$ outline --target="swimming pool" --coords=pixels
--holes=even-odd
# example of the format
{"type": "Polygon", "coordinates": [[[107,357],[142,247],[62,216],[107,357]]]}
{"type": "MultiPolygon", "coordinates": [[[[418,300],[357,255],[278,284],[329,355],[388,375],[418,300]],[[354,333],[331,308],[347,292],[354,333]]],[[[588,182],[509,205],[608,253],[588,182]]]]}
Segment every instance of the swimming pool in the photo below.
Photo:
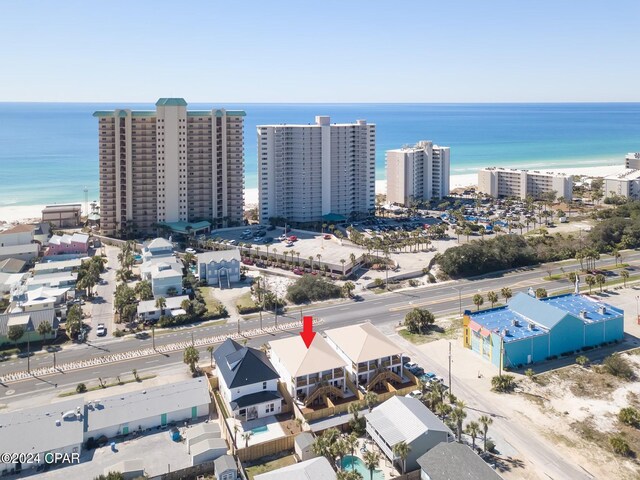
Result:
{"type": "MultiPolygon", "coordinates": [[[[345,470],[350,470],[353,468],[362,475],[363,479],[370,479],[370,472],[366,467],[363,461],[358,457],[348,455],[343,458],[342,463],[342,468],[345,470]]],[[[384,474],[379,470],[374,470],[372,480],[384,480],[384,474]]]]}
{"type": "Polygon", "coordinates": [[[265,426],[261,426],[251,429],[251,432],[255,435],[262,433],[264,433],[268,431],[268,426],[264,425],[265,426]]]}

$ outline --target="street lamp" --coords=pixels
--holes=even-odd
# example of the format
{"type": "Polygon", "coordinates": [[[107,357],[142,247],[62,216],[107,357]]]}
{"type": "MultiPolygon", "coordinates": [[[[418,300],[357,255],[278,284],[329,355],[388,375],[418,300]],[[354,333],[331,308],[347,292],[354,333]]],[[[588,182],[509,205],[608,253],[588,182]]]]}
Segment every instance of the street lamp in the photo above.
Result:
{"type": "Polygon", "coordinates": [[[459,314],[462,315],[462,314],[461,293],[464,288],[463,286],[452,286],[451,288],[457,291],[458,292],[459,306],[459,314]]]}

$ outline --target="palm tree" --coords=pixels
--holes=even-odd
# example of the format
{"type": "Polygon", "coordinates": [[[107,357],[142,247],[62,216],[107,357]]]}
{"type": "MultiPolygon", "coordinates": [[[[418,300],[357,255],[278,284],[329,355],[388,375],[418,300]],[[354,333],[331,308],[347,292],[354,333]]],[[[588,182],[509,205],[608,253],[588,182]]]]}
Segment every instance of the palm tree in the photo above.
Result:
{"type": "Polygon", "coordinates": [[[498,297],[497,293],[493,291],[489,291],[487,294],[487,298],[490,302],[491,304],[492,309],[494,305],[498,300],[498,297]]]}
{"type": "Polygon", "coordinates": [[[484,302],[484,299],[482,295],[483,294],[478,293],[473,296],[473,303],[476,305],[478,312],[480,307],[484,302]]]}
{"type": "Polygon", "coordinates": [[[309,262],[310,266],[310,270],[313,271],[313,259],[314,257],[312,255],[308,257],[309,262]]]}
{"type": "Polygon", "coordinates": [[[356,261],[356,255],[353,253],[351,253],[350,256],[350,260],[352,268],[352,271],[355,265],[356,261]]]}
{"type": "Polygon", "coordinates": [[[404,474],[406,470],[406,460],[410,452],[411,448],[406,442],[402,441],[393,446],[392,450],[394,455],[401,460],[402,464],[402,473],[404,474]]]}
{"type": "Polygon", "coordinates": [[[509,287],[503,287],[501,290],[501,294],[502,296],[508,304],[509,299],[513,296],[512,291],[509,287]]]}
{"type": "Polygon", "coordinates": [[[166,300],[165,298],[161,296],[162,297],[158,297],[155,302],[155,308],[157,308],[161,310],[161,316],[165,315],[164,314],[165,309],[166,305],[166,300]]]}
{"type": "Polygon", "coordinates": [[[42,336],[43,342],[44,342],[46,335],[52,334],[53,330],[53,329],[51,325],[48,321],[44,321],[38,325],[37,330],[38,334],[42,336]]]}
{"type": "Polygon", "coordinates": [[[373,474],[375,470],[379,464],[379,453],[371,451],[366,451],[363,456],[363,460],[366,468],[370,471],[370,480],[373,480],[373,474]]]}
{"type": "Polygon", "coordinates": [[[318,253],[316,256],[318,260],[318,271],[320,271],[320,263],[322,255],[318,253]]]}
{"type": "Polygon", "coordinates": [[[599,287],[601,294],[602,292],[603,286],[605,285],[606,281],[606,277],[602,274],[598,274],[595,276],[595,280],[597,284],[599,287]]]}
{"type": "Polygon", "coordinates": [[[451,420],[456,424],[457,430],[457,440],[460,444],[461,441],[462,429],[463,422],[467,415],[463,408],[456,406],[451,413],[451,420]]]}
{"type": "Polygon", "coordinates": [[[622,270],[620,273],[620,275],[623,279],[624,286],[626,289],[626,282],[629,277],[629,272],[626,270],[622,270]]]}
{"type": "Polygon", "coordinates": [[[340,259],[340,263],[342,264],[342,275],[345,276],[345,266],[346,260],[344,259],[340,259]]]}
{"type": "Polygon", "coordinates": [[[363,399],[368,408],[370,413],[375,405],[378,401],[378,396],[375,392],[369,391],[365,394],[363,399]]]}
{"type": "Polygon", "coordinates": [[[245,448],[249,447],[248,446],[249,441],[253,434],[253,431],[250,430],[245,432],[241,435],[242,438],[245,442],[245,448]]]}
{"type": "Polygon", "coordinates": [[[339,470],[336,474],[336,480],[363,480],[363,478],[361,474],[357,471],[349,471],[339,470]]]}
{"type": "Polygon", "coordinates": [[[466,428],[466,432],[472,439],[472,449],[475,450],[475,442],[480,432],[480,427],[479,423],[475,421],[472,421],[467,424],[466,428]]]}
{"type": "Polygon", "coordinates": [[[184,363],[188,365],[192,374],[196,372],[196,365],[199,360],[199,353],[197,349],[193,346],[188,346],[184,351],[183,355],[183,359],[184,363]]]}
{"type": "Polygon", "coordinates": [[[207,348],[207,352],[210,353],[210,368],[212,368],[213,358],[214,347],[212,346],[208,346],[207,348]]]}
{"type": "Polygon", "coordinates": [[[483,449],[486,453],[487,449],[487,437],[488,427],[493,423],[493,419],[486,415],[482,415],[478,420],[483,430],[483,438],[484,444],[483,449]]]}
{"type": "Polygon", "coordinates": [[[11,325],[8,330],[7,337],[10,340],[14,342],[14,346],[17,346],[17,341],[25,334],[25,330],[23,326],[19,325],[11,325]]]}
{"type": "Polygon", "coordinates": [[[436,405],[436,414],[442,418],[443,422],[447,415],[449,415],[452,411],[452,410],[451,406],[443,402],[441,402],[436,405]]]}
{"type": "MultiPolygon", "coordinates": [[[[354,433],[350,433],[344,440],[344,445],[347,452],[350,452],[351,456],[354,456],[356,447],[357,447],[358,443],[358,436],[354,433]]],[[[352,469],[355,469],[355,463],[352,462],[352,469]]]]}
{"type": "Polygon", "coordinates": [[[585,280],[585,281],[589,287],[589,292],[591,295],[592,288],[596,283],[596,278],[592,275],[586,275],[585,280]]]}

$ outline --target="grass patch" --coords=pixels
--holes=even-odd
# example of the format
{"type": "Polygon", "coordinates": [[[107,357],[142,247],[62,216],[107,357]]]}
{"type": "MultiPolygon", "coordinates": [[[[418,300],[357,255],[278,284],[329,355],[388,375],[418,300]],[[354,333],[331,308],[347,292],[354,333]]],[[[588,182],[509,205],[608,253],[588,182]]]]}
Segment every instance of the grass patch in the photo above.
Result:
{"type": "Polygon", "coordinates": [[[462,329],[462,318],[455,317],[448,322],[433,325],[428,332],[423,334],[410,332],[405,328],[398,331],[399,335],[414,344],[419,345],[442,339],[454,339],[458,337],[462,329]]]}
{"type": "Polygon", "coordinates": [[[538,395],[534,395],[529,393],[524,392],[520,394],[524,397],[524,398],[537,405],[540,409],[544,409],[546,400],[544,397],[538,395]]]}
{"type": "Polygon", "coordinates": [[[206,307],[208,312],[213,313],[217,313],[222,305],[221,302],[216,299],[213,294],[214,290],[213,287],[200,287],[200,291],[205,301],[206,307]]]}
{"type": "Polygon", "coordinates": [[[410,333],[407,329],[402,329],[398,331],[399,335],[410,342],[414,344],[419,345],[436,340],[436,339],[428,335],[410,333]]]}
{"type": "Polygon", "coordinates": [[[564,383],[574,396],[578,397],[599,399],[603,398],[607,398],[624,382],[612,375],[603,371],[599,372],[592,368],[585,369],[576,365],[572,365],[542,374],[536,376],[537,384],[546,385],[555,380],[564,383]]]}
{"type": "MultiPolygon", "coordinates": [[[[106,389],[111,387],[137,382],[142,382],[156,377],[156,375],[148,375],[144,376],[139,376],[139,380],[131,379],[118,382],[105,383],[104,387],[97,385],[87,388],[87,392],[106,389]]],[[[67,397],[79,394],[75,390],[71,391],[64,392],[58,395],[60,397],[67,397]]]]}
{"type": "Polygon", "coordinates": [[[296,463],[294,455],[288,455],[283,457],[264,463],[248,467],[245,469],[248,475],[249,480],[253,480],[255,476],[268,472],[296,463]]]}
{"type": "Polygon", "coordinates": [[[236,304],[236,308],[240,314],[246,314],[255,312],[259,310],[260,306],[254,301],[252,297],[251,292],[247,292],[242,295],[237,299],[236,304]]]}

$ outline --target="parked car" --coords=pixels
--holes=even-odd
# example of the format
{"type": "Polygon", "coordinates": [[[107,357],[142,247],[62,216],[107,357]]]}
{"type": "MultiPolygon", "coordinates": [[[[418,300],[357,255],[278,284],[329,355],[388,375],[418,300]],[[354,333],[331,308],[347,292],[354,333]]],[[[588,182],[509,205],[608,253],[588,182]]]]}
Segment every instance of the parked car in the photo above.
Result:
{"type": "Polygon", "coordinates": [[[238,244],[237,240],[232,240],[228,243],[231,245],[236,246],[238,244]]]}
{"type": "Polygon", "coordinates": [[[283,234],[279,236],[278,239],[278,240],[283,241],[287,239],[287,236],[284,234],[283,234]]]}
{"type": "Polygon", "coordinates": [[[294,242],[298,240],[297,236],[293,235],[292,235],[288,237],[288,239],[290,242],[294,242]]]}
{"type": "Polygon", "coordinates": [[[275,230],[275,226],[274,225],[270,225],[267,227],[267,231],[271,231],[275,230]]]}
{"type": "Polygon", "coordinates": [[[327,240],[330,240],[332,237],[332,235],[330,234],[325,234],[323,238],[327,240]]]}
{"type": "Polygon", "coordinates": [[[288,247],[293,247],[294,245],[294,243],[290,241],[288,242],[287,242],[285,246],[288,247]]]}
{"type": "Polygon", "coordinates": [[[99,336],[106,336],[107,332],[107,330],[104,324],[103,323],[99,323],[96,330],[96,335],[99,336]]]}
{"type": "Polygon", "coordinates": [[[301,269],[297,268],[296,267],[293,271],[294,274],[299,275],[303,275],[304,273],[301,269]]]}
{"type": "Polygon", "coordinates": [[[196,250],[192,248],[186,248],[185,251],[186,253],[195,254],[196,254],[196,250]]]}
{"type": "Polygon", "coordinates": [[[405,395],[406,397],[415,398],[419,398],[422,396],[422,392],[419,390],[414,390],[405,395]]]}
{"type": "Polygon", "coordinates": [[[246,265],[253,265],[254,262],[250,259],[248,258],[246,258],[242,260],[242,263],[246,265]]]}

